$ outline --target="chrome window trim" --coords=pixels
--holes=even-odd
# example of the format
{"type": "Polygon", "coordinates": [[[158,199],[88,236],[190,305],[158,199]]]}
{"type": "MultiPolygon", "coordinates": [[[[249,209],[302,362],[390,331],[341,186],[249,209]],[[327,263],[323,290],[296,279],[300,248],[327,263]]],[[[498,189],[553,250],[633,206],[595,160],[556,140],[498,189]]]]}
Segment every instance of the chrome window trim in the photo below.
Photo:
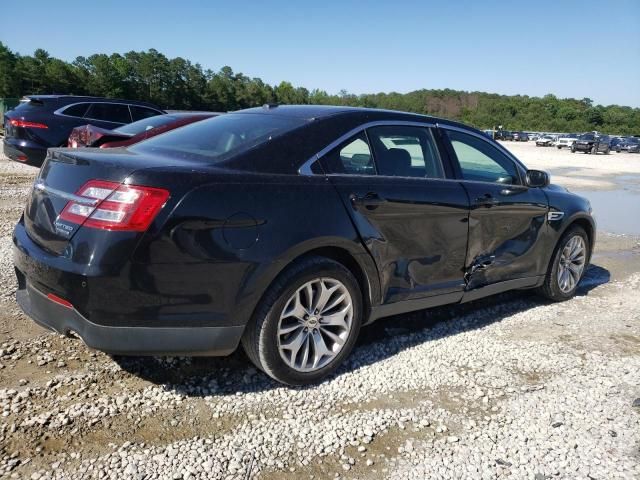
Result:
{"type": "MultiPolygon", "coordinates": [[[[379,126],[409,126],[427,128],[432,128],[438,125],[432,122],[400,121],[387,121],[381,120],[362,124],[349,131],[338,138],[303,163],[297,172],[302,175],[309,176],[316,175],[311,170],[311,165],[345,141],[366,129],[379,126]]],[[[394,178],[418,178],[416,177],[391,177],[394,178]]],[[[363,176],[371,177],[371,175],[358,175],[363,176]]]]}
{"type": "MultiPolygon", "coordinates": [[[[154,108],[142,105],[132,104],[120,102],[91,101],[90,101],[82,101],[65,105],[54,111],[53,114],[70,118],[83,119],[111,123],[119,125],[127,125],[127,123],[118,122],[87,117],[86,116],[80,117],[69,115],[67,115],[61,112],[72,106],[80,104],[104,104],[123,105],[127,106],[129,113],[131,121],[128,123],[133,123],[133,116],[130,108],[132,105],[150,109],[151,110],[158,112],[159,115],[163,114],[162,112],[154,108]]],[[[90,107],[88,107],[87,110],[88,111],[90,107]]]]}
{"type": "Polygon", "coordinates": [[[351,178],[363,178],[398,179],[405,180],[426,181],[453,182],[458,183],[462,180],[450,178],[430,177],[397,176],[375,175],[352,174],[340,173],[330,173],[328,174],[311,174],[318,176],[334,177],[351,178]]]}
{"type": "MultiPolygon", "coordinates": [[[[518,173],[520,182],[519,186],[527,186],[522,176],[527,170],[526,166],[510,152],[496,141],[491,141],[484,135],[467,129],[449,125],[438,125],[438,128],[445,130],[447,129],[460,132],[466,134],[476,137],[488,144],[495,147],[516,165],[516,169],[518,173]]],[[[502,185],[507,185],[494,182],[488,182],[473,180],[467,180],[462,177],[461,181],[470,181],[478,183],[484,183],[502,185]]]]}

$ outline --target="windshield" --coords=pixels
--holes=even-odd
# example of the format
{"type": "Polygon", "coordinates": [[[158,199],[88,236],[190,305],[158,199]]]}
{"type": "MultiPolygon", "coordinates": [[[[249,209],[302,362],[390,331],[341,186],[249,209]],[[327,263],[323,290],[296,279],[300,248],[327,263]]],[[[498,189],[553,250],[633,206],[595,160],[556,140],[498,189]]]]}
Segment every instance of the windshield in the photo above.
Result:
{"type": "Polygon", "coordinates": [[[308,120],[269,114],[249,113],[231,113],[191,124],[185,127],[171,131],[144,141],[132,148],[132,150],[150,153],[167,153],[171,154],[180,153],[194,160],[201,160],[208,163],[216,163],[248,150],[275,137],[301,126],[305,124],[308,120]]]}
{"type": "Polygon", "coordinates": [[[584,134],[579,137],[580,140],[595,140],[595,136],[592,134],[584,134]]]}
{"type": "Polygon", "coordinates": [[[116,132],[125,135],[136,135],[150,129],[165,125],[178,119],[170,115],[158,115],[147,118],[125,125],[113,130],[116,132]]]}
{"type": "Polygon", "coordinates": [[[640,143],[640,139],[635,137],[631,137],[624,140],[624,141],[628,143],[632,143],[635,144],[640,143]]]}

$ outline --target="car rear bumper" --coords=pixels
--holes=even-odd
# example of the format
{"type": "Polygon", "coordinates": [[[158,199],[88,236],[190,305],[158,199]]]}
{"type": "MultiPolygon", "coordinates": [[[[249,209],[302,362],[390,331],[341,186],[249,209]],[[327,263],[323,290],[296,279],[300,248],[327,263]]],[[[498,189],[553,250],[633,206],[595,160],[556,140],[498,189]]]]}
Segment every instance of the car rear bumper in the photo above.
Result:
{"type": "Polygon", "coordinates": [[[5,138],[3,141],[3,150],[5,155],[11,160],[34,166],[41,166],[46,156],[47,151],[46,147],[36,145],[31,142],[27,142],[16,139],[9,139],[5,138]],[[21,143],[25,143],[25,145],[21,145],[21,143]]]}
{"type": "Polygon", "coordinates": [[[16,295],[16,300],[24,312],[41,326],[62,334],[75,333],[90,347],[112,354],[126,355],[228,355],[236,349],[244,328],[235,326],[229,327],[199,327],[177,328],[155,327],[117,327],[98,325],[89,321],[72,308],[61,305],[49,299],[46,295],[27,283],[24,288],[19,289],[16,295]]]}
{"type": "Polygon", "coordinates": [[[18,223],[14,232],[13,261],[18,282],[17,301],[24,312],[37,323],[61,334],[76,333],[89,347],[109,353],[128,355],[186,355],[221,356],[230,354],[237,348],[244,330],[244,325],[230,324],[218,314],[212,313],[208,315],[198,312],[192,315],[185,313],[168,317],[161,316],[140,318],[134,313],[125,314],[114,310],[128,300],[134,301],[140,293],[133,290],[129,292],[130,299],[125,300],[121,291],[115,292],[109,289],[108,278],[89,277],[66,270],[62,265],[65,259],[44,251],[34,243],[26,233],[22,224],[18,223]],[[94,320],[92,314],[79,311],[72,300],[79,290],[86,290],[87,296],[96,295],[108,299],[108,305],[102,307],[104,311],[94,320]],[[55,301],[56,297],[64,302],[55,301]]]}
{"type": "Polygon", "coordinates": [[[24,312],[38,324],[61,334],[76,333],[88,347],[113,354],[136,355],[228,355],[236,349],[243,331],[241,326],[213,327],[189,327],[185,328],[106,326],[94,324],[74,309],[52,301],[46,295],[27,283],[24,287],[18,290],[16,296],[17,302],[24,312]]]}

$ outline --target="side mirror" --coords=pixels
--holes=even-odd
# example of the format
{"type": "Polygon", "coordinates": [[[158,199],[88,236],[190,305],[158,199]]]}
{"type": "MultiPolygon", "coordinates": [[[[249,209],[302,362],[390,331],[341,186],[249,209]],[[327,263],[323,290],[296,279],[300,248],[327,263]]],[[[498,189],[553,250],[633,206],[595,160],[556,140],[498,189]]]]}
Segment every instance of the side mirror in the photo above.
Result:
{"type": "Polygon", "coordinates": [[[527,186],[535,188],[542,188],[548,186],[550,183],[550,177],[548,173],[544,171],[538,170],[528,170],[526,174],[526,180],[527,186]]]}

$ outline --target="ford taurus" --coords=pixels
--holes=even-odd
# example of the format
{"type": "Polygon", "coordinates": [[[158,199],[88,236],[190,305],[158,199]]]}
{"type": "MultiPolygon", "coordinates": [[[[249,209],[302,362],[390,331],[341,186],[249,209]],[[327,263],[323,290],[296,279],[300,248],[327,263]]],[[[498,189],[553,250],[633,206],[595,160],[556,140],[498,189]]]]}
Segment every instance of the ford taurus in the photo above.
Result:
{"type": "Polygon", "coordinates": [[[335,370],[351,352],[361,327],[381,317],[447,304],[466,302],[512,289],[535,289],[554,302],[572,298],[589,262],[596,229],[588,201],[550,183],[547,173],[528,169],[506,149],[477,130],[451,121],[401,112],[326,106],[270,106],[232,113],[195,123],[123,149],[51,149],[28,197],[25,211],[14,231],[14,261],[19,287],[16,301],[35,322],[61,333],[75,332],[88,346],[114,354],[153,355],[228,355],[241,345],[253,362],[268,375],[288,385],[317,382],[335,370]]]}

